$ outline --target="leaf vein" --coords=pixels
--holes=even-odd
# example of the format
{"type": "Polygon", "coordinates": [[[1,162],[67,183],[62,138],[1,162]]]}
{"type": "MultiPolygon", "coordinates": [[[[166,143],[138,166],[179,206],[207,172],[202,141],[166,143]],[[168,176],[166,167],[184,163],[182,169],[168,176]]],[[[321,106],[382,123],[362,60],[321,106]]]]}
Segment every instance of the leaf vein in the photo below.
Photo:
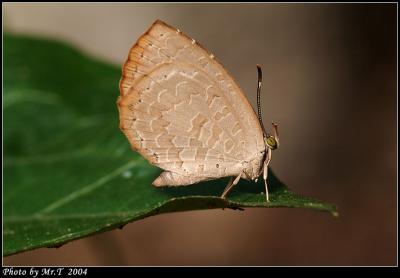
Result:
{"type": "Polygon", "coordinates": [[[80,189],[75,191],[64,197],[52,203],[38,212],[34,213],[34,215],[41,215],[46,214],[84,195],[94,190],[110,181],[114,178],[138,163],[140,163],[136,160],[133,160],[118,168],[112,172],[98,179],[91,184],[87,185],[80,189]]]}

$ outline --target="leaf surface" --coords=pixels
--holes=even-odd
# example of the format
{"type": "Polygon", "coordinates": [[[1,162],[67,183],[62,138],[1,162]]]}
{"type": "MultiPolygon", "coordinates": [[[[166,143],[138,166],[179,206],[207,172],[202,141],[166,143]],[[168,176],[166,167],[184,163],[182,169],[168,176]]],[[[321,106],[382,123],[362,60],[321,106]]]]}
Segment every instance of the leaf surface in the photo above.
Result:
{"type": "Polygon", "coordinates": [[[269,171],[270,202],[267,206],[265,201],[263,180],[253,183],[242,180],[226,201],[219,197],[227,183],[227,179],[218,180],[179,188],[155,188],[150,184],[161,172],[138,154],[132,151],[128,141],[119,129],[119,121],[116,100],[119,94],[118,87],[121,72],[119,68],[93,59],[71,47],[57,41],[6,34],[4,38],[4,80],[3,103],[4,127],[3,205],[4,213],[4,245],[3,254],[8,255],[41,247],[55,247],[72,240],[119,227],[127,223],[153,215],[167,212],[217,208],[267,207],[283,207],[308,208],[336,213],[335,206],[293,193],[269,171]]]}

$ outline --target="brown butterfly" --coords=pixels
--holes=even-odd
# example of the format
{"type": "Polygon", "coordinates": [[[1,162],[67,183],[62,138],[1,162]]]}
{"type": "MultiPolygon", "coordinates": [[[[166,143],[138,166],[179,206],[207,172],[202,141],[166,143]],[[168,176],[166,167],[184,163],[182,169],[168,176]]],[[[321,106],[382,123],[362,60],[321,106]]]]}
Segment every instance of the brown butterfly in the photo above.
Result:
{"type": "Polygon", "coordinates": [[[228,72],[211,54],[190,37],[158,19],[130,50],[128,58],[123,67],[123,74],[120,84],[120,95],[118,102],[120,117],[120,127],[130,142],[133,148],[154,165],[165,170],[152,184],[156,186],[181,186],[224,177],[231,178],[221,197],[225,197],[241,178],[256,181],[262,173],[265,181],[266,198],[269,202],[267,182],[268,165],[271,159],[271,151],[279,146],[277,125],[273,124],[274,135],[266,134],[262,121],[259,101],[262,75],[258,65],[258,88],[257,93],[258,117],[245,95],[228,72]]]}

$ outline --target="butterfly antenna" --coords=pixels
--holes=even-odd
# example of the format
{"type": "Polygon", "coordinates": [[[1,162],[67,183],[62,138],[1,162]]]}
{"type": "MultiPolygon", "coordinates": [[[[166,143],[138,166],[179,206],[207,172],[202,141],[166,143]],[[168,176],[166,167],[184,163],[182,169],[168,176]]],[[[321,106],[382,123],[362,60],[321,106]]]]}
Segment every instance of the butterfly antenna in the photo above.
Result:
{"type": "Polygon", "coordinates": [[[266,132],[263,124],[261,110],[261,104],[260,100],[261,96],[261,92],[262,76],[262,71],[260,65],[257,64],[258,77],[257,90],[257,99],[258,117],[259,121],[261,125],[262,129],[264,133],[265,135],[266,133],[266,132]]]}

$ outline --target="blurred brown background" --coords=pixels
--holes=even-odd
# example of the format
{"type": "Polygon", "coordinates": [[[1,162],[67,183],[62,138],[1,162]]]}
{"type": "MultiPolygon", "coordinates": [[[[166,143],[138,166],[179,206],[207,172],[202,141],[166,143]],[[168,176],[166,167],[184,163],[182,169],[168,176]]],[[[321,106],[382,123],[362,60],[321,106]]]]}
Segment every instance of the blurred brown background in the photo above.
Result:
{"type": "Polygon", "coordinates": [[[3,3],[5,30],[59,38],[76,46],[91,55],[120,66],[124,62],[130,48],[139,36],[158,18],[182,30],[198,41],[217,57],[235,77],[254,106],[256,91],[256,63],[263,65],[264,77],[262,102],[264,122],[277,121],[280,126],[281,148],[273,153],[272,167],[279,178],[297,192],[337,204],[341,215],[337,220],[325,213],[298,209],[248,209],[244,211],[214,210],[168,214],[149,218],[129,224],[124,228],[72,242],[58,249],[40,249],[4,258],[4,265],[351,265],[397,265],[397,132],[396,101],[397,97],[396,76],[396,4],[106,4],[29,4],[3,3]]]}

